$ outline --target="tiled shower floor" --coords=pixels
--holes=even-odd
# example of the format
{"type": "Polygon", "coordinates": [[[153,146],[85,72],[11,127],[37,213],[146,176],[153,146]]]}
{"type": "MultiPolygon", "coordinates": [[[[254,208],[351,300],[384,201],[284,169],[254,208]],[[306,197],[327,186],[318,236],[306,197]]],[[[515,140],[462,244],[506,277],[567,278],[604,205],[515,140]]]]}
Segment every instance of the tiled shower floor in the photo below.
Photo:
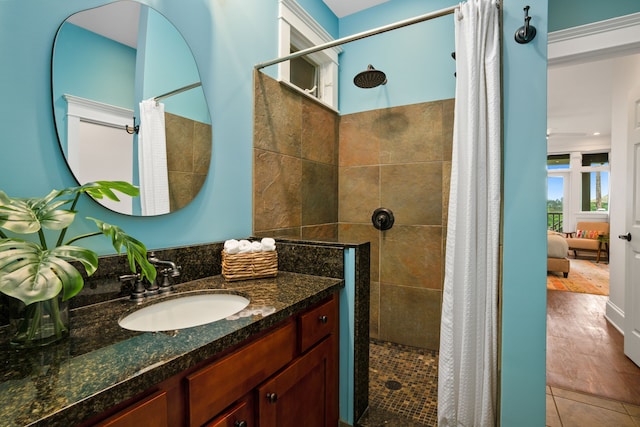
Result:
{"type": "Polygon", "coordinates": [[[436,351],[410,347],[382,341],[370,340],[370,347],[369,410],[358,423],[358,427],[421,427],[437,425],[437,374],[438,356],[436,351]]]}

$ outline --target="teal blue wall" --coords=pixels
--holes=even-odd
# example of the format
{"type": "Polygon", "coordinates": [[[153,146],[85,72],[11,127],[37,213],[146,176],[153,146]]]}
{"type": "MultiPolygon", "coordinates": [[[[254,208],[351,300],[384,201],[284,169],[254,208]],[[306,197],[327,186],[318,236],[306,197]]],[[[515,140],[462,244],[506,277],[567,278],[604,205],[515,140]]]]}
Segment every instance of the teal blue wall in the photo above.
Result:
{"type": "Polygon", "coordinates": [[[551,0],[549,3],[549,32],[555,31],[621,16],[640,12],[640,1],[636,0],[551,0]]]}
{"type": "MultiPolygon", "coordinates": [[[[212,114],[214,135],[213,156],[209,177],[195,201],[177,213],[154,218],[130,218],[110,212],[85,199],[81,204],[82,213],[119,225],[154,249],[222,240],[251,234],[252,105],[253,65],[277,56],[277,0],[252,0],[215,1],[209,0],[146,0],[173,22],[192,48],[212,114]]],[[[544,426],[545,337],[544,260],[546,241],[544,237],[546,90],[546,0],[537,1],[531,12],[540,34],[533,44],[521,46],[512,41],[514,31],[521,25],[524,0],[504,0],[504,86],[505,130],[504,245],[502,351],[502,426],[544,426]],[[527,252],[522,251],[522,230],[527,230],[527,252]]],[[[3,164],[0,170],[0,189],[18,197],[40,194],[75,183],[59,151],[52,117],[50,76],[51,44],[58,26],[67,16],[82,9],[106,3],[99,0],[13,0],[0,2],[0,57],[2,61],[0,91],[3,95],[0,113],[1,143],[3,164]]],[[[385,96],[359,93],[345,99],[347,91],[340,100],[345,112],[451,97],[453,93],[452,17],[402,30],[379,46],[363,44],[344,52],[345,68],[339,82],[346,92],[354,73],[370,63],[390,73],[385,96]],[[403,68],[417,79],[404,78],[398,74],[403,68]],[[420,29],[432,25],[440,31],[420,29]]],[[[408,17],[426,8],[421,0],[392,0],[361,17],[361,23],[347,17],[339,22],[340,34],[408,17]]],[[[114,252],[106,240],[96,240],[95,249],[102,253],[114,252]]],[[[436,0],[428,2],[434,9],[454,4],[450,1],[436,0]]],[[[83,222],[81,230],[91,228],[83,222]]]]}
{"type": "MultiPolygon", "coordinates": [[[[339,107],[341,114],[349,114],[355,112],[450,98],[455,97],[455,62],[450,54],[455,50],[453,14],[346,44],[340,58],[340,72],[339,107]],[[386,85],[371,89],[358,88],[353,83],[354,76],[367,68],[368,64],[372,64],[375,68],[384,71],[388,81],[386,85]]],[[[340,36],[343,37],[451,6],[459,3],[453,0],[432,0],[427,2],[418,0],[394,0],[340,19],[340,36]]]]}
{"type": "Polygon", "coordinates": [[[547,1],[505,0],[503,11],[503,97],[504,125],[503,244],[501,350],[501,425],[505,427],[545,426],[546,343],[546,225],[545,221],[546,191],[546,149],[547,1]],[[531,43],[523,45],[516,43],[512,37],[523,21],[523,6],[531,4],[531,22],[537,29],[537,36],[531,43]],[[523,230],[528,230],[526,250],[523,250],[523,230]]]}
{"type": "Polygon", "coordinates": [[[313,16],[316,21],[335,39],[339,38],[339,21],[337,18],[324,2],[316,0],[298,0],[298,4],[300,4],[303,9],[313,16]]]}
{"type": "MultiPolygon", "coordinates": [[[[200,81],[200,75],[191,50],[178,30],[164,17],[153,10],[149,10],[146,26],[144,61],[144,85],[142,99],[149,99],[200,81]]],[[[197,88],[163,99],[165,111],[203,123],[212,123],[202,89],[197,88]]]]}
{"type": "MultiPolygon", "coordinates": [[[[148,218],[127,217],[106,210],[86,198],[79,205],[83,216],[92,216],[120,226],[152,248],[171,247],[222,240],[251,234],[251,205],[253,64],[277,56],[277,0],[237,0],[226,2],[203,0],[156,0],[146,2],[166,16],[181,32],[192,49],[202,76],[203,86],[213,117],[213,150],[209,176],[200,194],[188,207],[170,215],[148,218]]],[[[0,188],[11,195],[20,196],[45,195],[52,188],[62,188],[75,183],[60,153],[52,115],[50,73],[52,44],[58,26],[70,15],[78,11],[108,3],[100,0],[32,0],[28,3],[12,0],[0,2],[0,57],[2,61],[0,84],[2,99],[0,115],[1,143],[3,165],[0,169],[0,188]]],[[[94,238],[93,247],[101,254],[114,253],[107,239],[94,238]]],[[[76,221],[73,227],[78,233],[93,229],[89,221],[76,221]]]]}

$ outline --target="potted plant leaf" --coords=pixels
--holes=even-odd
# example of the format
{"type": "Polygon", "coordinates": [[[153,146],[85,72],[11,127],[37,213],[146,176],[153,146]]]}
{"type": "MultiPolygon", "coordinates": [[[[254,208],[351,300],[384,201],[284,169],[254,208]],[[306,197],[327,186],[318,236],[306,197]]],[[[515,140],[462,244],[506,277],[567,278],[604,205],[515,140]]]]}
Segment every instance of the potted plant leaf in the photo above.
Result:
{"type": "Polygon", "coordinates": [[[16,331],[11,341],[14,346],[25,347],[45,345],[59,340],[69,335],[67,301],[80,292],[84,285],[83,277],[73,264],[80,264],[90,277],[98,268],[98,256],[94,251],[76,244],[80,240],[99,235],[109,236],[117,253],[125,249],[131,271],[152,282],[156,275],[156,269],[147,261],[147,249],[143,243],[128,235],[120,228],[89,217],[97,227],[97,231],[72,237],[67,239],[67,230],[77,217],[76,205],[81,194],[86,193],[95,199],[106,198],[119,201],[115,191],[132,196],[139,196],[139,189],[129,183],[118,181],[97,181],[74,187],[52,191],[42,198],[12,198],[0,190],[0,292],[17,300],[19,309],[11,314],[16,331]],[[30,235],[32,239],[21,239],[17,235],[30,235]]]}

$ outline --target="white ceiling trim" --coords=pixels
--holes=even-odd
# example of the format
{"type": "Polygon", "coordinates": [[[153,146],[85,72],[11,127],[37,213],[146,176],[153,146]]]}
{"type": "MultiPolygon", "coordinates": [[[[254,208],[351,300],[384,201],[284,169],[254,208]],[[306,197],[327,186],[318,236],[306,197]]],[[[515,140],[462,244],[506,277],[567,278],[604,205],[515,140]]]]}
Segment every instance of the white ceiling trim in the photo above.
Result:
{"type": "Polygon", "coordinates": [[[586,61],[597,59],[604,59],[625,54],[636,53],[640,51],[640,12],[629,15],[549,33],[548,38],[548,62],[550,66],[568,62],[586,61]]]}

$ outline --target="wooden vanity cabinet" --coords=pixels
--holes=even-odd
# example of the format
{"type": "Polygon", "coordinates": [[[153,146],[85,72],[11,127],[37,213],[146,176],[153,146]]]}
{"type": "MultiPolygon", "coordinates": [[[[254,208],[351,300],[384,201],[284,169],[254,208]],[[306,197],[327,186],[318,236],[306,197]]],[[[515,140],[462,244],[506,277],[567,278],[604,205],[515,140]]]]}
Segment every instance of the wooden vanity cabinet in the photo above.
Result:
{"type": "Polygon", "coordinates": [[[326,338],[319,344],[287,366],[284,370],[258,388],[258,415],[261,427],[328,427],[337,425],[337,415],[335,411],[336,406],[333,401],[336,397],[336,390],[332,390],[334,370],[333,363],[333,350],[334,344],[332,338],[326,338]]]}
{"type": "Polygon", "coordinates": [[[255,417],[254,403],[252,394],[248,394],[246,398],[235,404],[229,409],[205,425],[205,427],[251,427],[256,426],[255,417]]]}
{"type": "Polygon", "coordinates": [[[291,322],[187,377],[189,410],[189,427],[198,426],[241,398],[241,407],[232,406],[229,413],[225,412],[206,426],[211,427],[237,427],[235,423],[243,427],[255,427],[255,423],[250,423],[249,404],[244,404],[245,400],[254,401],[255,417],[261,427],[287,427],[291,426],[322,427],[336,426],[338,421],[338,372],[337,341],[339,321],[337,295],[327,300],[297,316],[291,322]],[[235,415],[239,408],[244,410],[241,420],[235,415]]]}

